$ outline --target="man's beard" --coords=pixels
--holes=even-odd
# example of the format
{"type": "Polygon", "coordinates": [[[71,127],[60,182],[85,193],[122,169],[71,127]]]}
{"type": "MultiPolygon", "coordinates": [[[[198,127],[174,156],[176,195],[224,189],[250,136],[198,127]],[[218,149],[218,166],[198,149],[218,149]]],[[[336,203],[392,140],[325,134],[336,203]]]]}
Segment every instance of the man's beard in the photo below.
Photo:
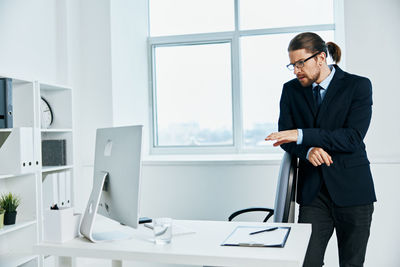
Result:
{"type": "Polygon", "coordinates": [[[307,76],[301,76],[304,77],[301,81],[298,77],[298,80],[303,87],[307,87],[311,85],[318,80],[319,74],[320,76],[320,71],[318,71],[318,72],[311,76],[311,78],[307,76]]]}

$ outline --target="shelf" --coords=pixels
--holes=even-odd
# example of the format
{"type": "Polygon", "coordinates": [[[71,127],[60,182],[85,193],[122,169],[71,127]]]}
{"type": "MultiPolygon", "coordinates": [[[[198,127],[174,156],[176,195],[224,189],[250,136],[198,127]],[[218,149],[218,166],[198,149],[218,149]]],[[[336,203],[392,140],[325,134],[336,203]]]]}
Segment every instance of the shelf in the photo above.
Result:
{"type": "Polygon", "coordinates": [[[14,84],[17,83],[33,83],[33,78],[24,77],[20,77],[7,75],[0,74],[0,78],[10,78],[12,79],[14,84]]]}
{"type": "Polygon", "coordinates": [[[0,175],[0,180],[3,179],[12,178],[17,176],[14,175],[0,175]]]}
{"type": "MultiPolygon", "coordinates": [[[[25,228],[32,225],[36,224],[36,220],[33,220],[29,221],[19,222],[13,225],[6,225],[1,229],[0,230],[0,236],[4,234],[6,234],[20,229],[25,228]]],[[[1,264],[0,266],[2,266],[1,264]]]]}
{"type": "Polygon", "coordinates": [[[71,169],[74,167],[71,165],[67,165],[65,166],[50,166],[42,167],[42,173],[53,172],[65,170],[71,169]]]}
{"type": "Polygon", "coordinates": [[[38,257],[37,255],[33,255],[25,253],[21,253],[11,252],[12,253],[0,254],[0,266],[18,266],[28,262],[38,257]]]}
{"type": "Polygon", "coordinates": [[[12,132],[12,128],[2,128],[1,130],[0,128],[0,132],[12,132]]]}
{"type": "Polygon", "coordinates": [[[41,132],[44,133],[59,133],[72,132],[72,129],[41,129],[41,132]]]}
{"type": "Polygon", "coordinates": [[[40,90],[59,90],[57,91],[64,90],[72,90],[71,87],[64,85],[51,84],[47,83],[41,83],[40,81],[40,90]]]}
{"type": "Polygon", "coordinates": [[[12,178],[19,177],[28,176],[34,174],[34,172],[30,173],[26,173],[17,175],[12,174],[8,175],[0,175],[0,180],[3,179],[12,178]]]}

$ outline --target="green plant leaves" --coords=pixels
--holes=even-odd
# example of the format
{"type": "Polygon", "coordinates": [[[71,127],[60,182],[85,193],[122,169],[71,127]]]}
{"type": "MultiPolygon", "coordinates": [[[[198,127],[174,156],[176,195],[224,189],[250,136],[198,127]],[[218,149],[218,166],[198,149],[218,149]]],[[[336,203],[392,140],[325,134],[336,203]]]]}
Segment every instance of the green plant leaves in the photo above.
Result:
{"type": "Polygon", "coordinates": [[[17,208],[20,204],[20,197],[16,195],[15,195],[10,192],[11,193],[3,194],[1,195],[0,200],[0,208],[2,208],[7,212],[11,212],[16,211],[17,208]]]}

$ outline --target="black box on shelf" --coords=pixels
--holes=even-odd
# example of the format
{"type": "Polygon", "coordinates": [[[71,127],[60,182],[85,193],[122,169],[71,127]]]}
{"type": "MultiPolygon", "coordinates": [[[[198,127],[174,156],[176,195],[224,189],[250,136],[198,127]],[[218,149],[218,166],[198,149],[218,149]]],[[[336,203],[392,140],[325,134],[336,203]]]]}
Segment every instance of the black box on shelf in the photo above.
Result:
{"type": "Polygon", "coordinates": [[[13,128],[13,115],[12,94],[12,79],[8,78],[0,78],[0,128],[13,128]]]}
{"type": "Polygon", "coordinates": [[[63,166],[67,165],[66,158],[66,141],[67,140],[64,139],[60,140],[42,140],[42,166],[63,166]]]}

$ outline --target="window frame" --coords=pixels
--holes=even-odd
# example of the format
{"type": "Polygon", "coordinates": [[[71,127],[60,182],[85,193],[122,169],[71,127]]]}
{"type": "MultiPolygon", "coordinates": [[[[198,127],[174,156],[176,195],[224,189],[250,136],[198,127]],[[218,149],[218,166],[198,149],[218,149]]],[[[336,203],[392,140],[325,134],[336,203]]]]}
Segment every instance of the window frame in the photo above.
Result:
{"type": "MultiPolygon", "coordinates": [[[[157,140],[158,123],[157,122],[158,117],[157,114],[157,93],[156,78],[155,49],[159,47],[171,47],[197,45],[220,44],[230,44],[230,49],[231,61],[232,59],[232,39],[224,38],[211,39],[205,40],[197,41],[193,41],[193,40],[176,43],[170,43],[154,44],[151,46],[152,52],[152,72],[151,70],[152,78],[152,86],[153,90],[151,91],[152,95],[151,97],[154,104],[151,105],[152,115],[152,140],[153,140],[151,144],[153,148],[167,150],[165,151],[172,150],[186,151],[186,149],[196,148],[203,148],[208,150],[216,148],[224,150],[231,154],[231,149],[234,145],[235,135],[234,129],[235,129],[233,113],[232,116],[232,145],[204,145],[196,147],[194,146],[172,145],[161,145],[156,146],[157,140]]],[[[231,83],[233,87],[233,79],[232,64],[231,66],[231,83]]],[[[233,96],[233,92],[231,92],[232,98],[233,96]]],[[[232,106],[232,113],[234,108],[232,106]]]]}
{"type": "MultiPolygon", "coordinates": [[[[240,30],[239,0],[234,0],[234,30],[232,31],[177,35],[148,37],[147,44],[148,48],[149,76],[149,127],[150,155],[164,154],[234,154],[257,153],[265,153],[272,154],[281,153],[281,151],[271,146],[261,147],[245,147],[243,140],[244,133],[243,124],[242,98],[241,77],[241,61],[240,38],[246,36],[266,35],[303,32],[308,31],[325,31],[334,30],[335,42],[340,44],[342,51],[345,50],[344,43],[344,0],[333,0],[334,20],[334,24],[324,24],[300,26],[246,30],[240,30]],[[156,146],[157,123],[156,96],[155,51],[156,47],[167,46],[177,46],[219,43],[227,43],[228,41],[231,46],[231,72],[232,94],[232,109],[233,145],[197,146],[156,146]]],[[[343,52],[340,66],[345,66],[345,56],[343,52]]]]}

